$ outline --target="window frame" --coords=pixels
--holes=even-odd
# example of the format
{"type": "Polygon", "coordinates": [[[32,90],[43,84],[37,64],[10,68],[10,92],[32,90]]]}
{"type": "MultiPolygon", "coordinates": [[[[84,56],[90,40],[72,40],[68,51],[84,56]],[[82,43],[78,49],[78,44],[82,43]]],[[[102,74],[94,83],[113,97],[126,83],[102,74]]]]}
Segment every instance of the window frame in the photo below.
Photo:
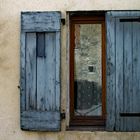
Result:
{"type": "Polygon", "coordinates": [[[70,52],[69,56],[70,60],[69,65],[70,65],[69,70],[70,80],[69,84],[70,84],[70,105],[70,126],[99,126],[103,127],[105,126],[106,114],[106,55],[105,38],[105,17],[103,14],[99,15],[82,15],[82,17],[79,13],[79,15],[74,15],[70,16],[70,52]],[[98,23],[102,25],[102,55],[101,53],[102,59],[102,116],[75,116],[74,113],[74,55],[75,39],[74,35],[75,31],[74,26],[76,24],[98,24],[98,23]]]}

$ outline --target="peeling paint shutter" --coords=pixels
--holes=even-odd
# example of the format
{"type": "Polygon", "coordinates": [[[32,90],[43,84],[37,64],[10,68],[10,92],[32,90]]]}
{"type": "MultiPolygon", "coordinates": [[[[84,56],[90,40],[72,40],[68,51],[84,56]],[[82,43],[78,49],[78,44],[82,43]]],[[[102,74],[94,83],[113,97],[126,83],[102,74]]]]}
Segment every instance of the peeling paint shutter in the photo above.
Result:
{"type": "Polygon", "coordinates": [[[111,12],[107,12],[106,16],[107,34],[107,90],[107,122],[106,124],[107,130],[112,131],[114,130],[119,131],[140,131],[140,11],[133,11],[121,12],[113,11],[111,12]]]}
{"type": "Polygon", "coordinates": [[[60,20],[61,16],[60,12],[23,12],[21,15],[21,75],[20,84],[21,88],[20,93],[21,91],[21,129],[26,130],[50,131],[60,131],[60,20]]]}

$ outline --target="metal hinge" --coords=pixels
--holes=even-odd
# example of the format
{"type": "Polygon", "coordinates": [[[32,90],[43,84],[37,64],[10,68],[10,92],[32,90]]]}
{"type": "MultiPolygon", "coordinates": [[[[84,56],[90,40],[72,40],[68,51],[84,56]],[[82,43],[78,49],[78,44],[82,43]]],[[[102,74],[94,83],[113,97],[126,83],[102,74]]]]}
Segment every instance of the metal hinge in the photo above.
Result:
{"type": "Polygon", "coordinates": [[[120,22],[140,22],[140,18],[127,18],[125,19],[120,19],[120,22]]]}
{"type": "Polygon", "coordinates": [[[21,89],[19,84],[17,87],[19,89],[21,89]]]}
{"type": "Polygon", "coordinates": [[[61,18],[61,22],[64,26],[65,24],[65,18],[61,18]]]}
{"type": "Polygon", "coordinates": [[[63,113],[62,111],[61,116],[61,121],[63,118],[64,120],[66,116],[64,111],[63,113]]]}
{"type": "Polygon", "coordinates": [[[120,113],[120,117],[140,117],[140,113],[120,113]]]}

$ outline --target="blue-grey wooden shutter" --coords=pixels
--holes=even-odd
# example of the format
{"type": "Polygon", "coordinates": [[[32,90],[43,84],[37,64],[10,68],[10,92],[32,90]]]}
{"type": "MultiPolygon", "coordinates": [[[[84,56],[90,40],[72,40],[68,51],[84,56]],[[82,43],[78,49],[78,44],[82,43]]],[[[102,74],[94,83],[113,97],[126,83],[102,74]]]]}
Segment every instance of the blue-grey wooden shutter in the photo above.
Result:
{"type": "Polygon", "coordinates": [[[61,16],[60,12],[22,12],[21,15],[21,76],[20,81],[21,91],[20,89],[21,97],[21,129],[26,130],[50,131],[60,131],[60,22],[61,16]]]}
{"type": "Polygon", "coordinates": [[[111,11],[106,13],[107,37],[107,91],[107,122],[106,124],[107,130],[114,131],[112,130],[119,131],[140,131],[140,11],[111,11]]]}

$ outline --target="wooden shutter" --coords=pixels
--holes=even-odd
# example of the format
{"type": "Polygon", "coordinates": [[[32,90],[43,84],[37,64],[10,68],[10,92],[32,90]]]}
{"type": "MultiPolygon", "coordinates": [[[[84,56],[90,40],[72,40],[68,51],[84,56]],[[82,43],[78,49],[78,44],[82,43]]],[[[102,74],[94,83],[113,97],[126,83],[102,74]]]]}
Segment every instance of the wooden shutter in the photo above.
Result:
{"type": "Polygon", "coordinates": [[[140,131],[140,11],[128,11],[124,12],[110,11],[112,12],[107,12],[106,16],[107,34],[107,88],[107,121],[106,126],[107,124],[107,130],[114,131],[112,130],[121,131],[140,131]]]}
{"type": "Polygon", "coordinates": [[[50,131],[60,131],[60,19],[61,17],[60,12],[22,12],[21,15],[21,67],[20,65],[21,73],[20,83],[21,89],[20,91],[21,95],[21,129],[26,130],[50,131]]]}

